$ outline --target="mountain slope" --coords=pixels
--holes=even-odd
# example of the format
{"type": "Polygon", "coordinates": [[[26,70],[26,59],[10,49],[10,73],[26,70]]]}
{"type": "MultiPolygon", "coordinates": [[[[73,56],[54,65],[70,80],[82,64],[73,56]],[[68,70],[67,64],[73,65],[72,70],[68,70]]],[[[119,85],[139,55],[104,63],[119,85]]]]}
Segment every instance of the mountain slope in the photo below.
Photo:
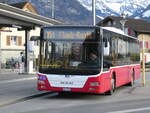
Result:
{"type": "MultiPolygon", "coordinates": [[[[97,15],[103,17],[109,16],[112,15],[118,16],[122,14],[124,12],[127,16],[132,17],[147,19],[150,21],[150,15],[147,15],[147,18],[143,17],[145,16],[140,16],[146,11],[144,10],[149,10],[150,0],[96,0],[96,7],[97,15]]],[[[92,0],[78,0],[83,6],[89,10],[92,10],[92,0]]]]}
{"type": "MultiPolygon", "coordinates": [[[[90,18],[92,17],[92,13],[85,8],[78,2],[75,0],[70,1],[66,0],[55,0],[55,18],[63,21],[68,23],[83,24],[91,24],[91,22],[92,22],[90,18]]],[[[37,8],[41,15],[48,16],[46,17],[51,17],[51,0],[50,0],[48,4],[45,0],[32,0],[32,2],[36,8],[37,8]],[[38,3],[40,4],[37,4],[38,3]]]]}

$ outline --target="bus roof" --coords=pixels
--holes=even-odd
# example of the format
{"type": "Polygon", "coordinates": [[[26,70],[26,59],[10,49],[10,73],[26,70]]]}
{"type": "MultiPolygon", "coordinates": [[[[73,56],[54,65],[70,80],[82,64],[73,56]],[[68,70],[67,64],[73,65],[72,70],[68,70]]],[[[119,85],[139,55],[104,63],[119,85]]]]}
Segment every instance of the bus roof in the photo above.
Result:
{"type": "Polygon", "coordinates": [[[124,36],[125,36],[129,37],[133,39],[140,40],[136,37],[135,37],[125,34],[124,31],[121,30],[114,27],[101,27],[101,28],[106,30],[109,31],[120,34],[124,36]]]}
{"type": "Polygon", "coordinates": [[[55,25],[53,26],[47,26],[42,28],[101,28],[99,26],[85,25],[55,25]]]}

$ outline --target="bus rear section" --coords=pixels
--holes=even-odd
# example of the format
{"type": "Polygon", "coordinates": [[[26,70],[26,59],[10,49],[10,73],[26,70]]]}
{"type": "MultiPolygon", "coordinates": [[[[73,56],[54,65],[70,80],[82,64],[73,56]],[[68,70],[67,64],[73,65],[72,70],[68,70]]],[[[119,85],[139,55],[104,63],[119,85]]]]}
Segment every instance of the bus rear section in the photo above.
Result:
{"type": "Polygon", "coordinates": [[[56,26],[54,27],[49,27],[43,28],[41,37],[40,42],[40,64],[38,76],[38,81],[37,85],[39,90],[54,91],[62,92],[63,91],[73,92],[96,93],[103,93],[108,92],[108,95],[112,93],[116,87],[119,87],[125,84],[132,84],[135,80],[139,78],[140,68],[139,62],[139,58],[137,50],[130,50],[131,47],[134,46],[138,47],[138,41],[129,37],[124,38],[124,36],[120,34],[107,30],[101,29],[100,27],[84,26],[70,26],[66,27],[60,26],[56,26]],[[120,49],[120,43],[123,43],[121,49],[120,49]]]}

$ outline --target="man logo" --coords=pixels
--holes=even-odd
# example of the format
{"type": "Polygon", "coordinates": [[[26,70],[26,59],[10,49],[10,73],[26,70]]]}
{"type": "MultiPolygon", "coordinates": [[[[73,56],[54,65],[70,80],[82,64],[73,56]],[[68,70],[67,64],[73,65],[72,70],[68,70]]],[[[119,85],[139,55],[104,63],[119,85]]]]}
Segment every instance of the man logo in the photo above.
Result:
{"type": "Polygon", "coordinates": [[[61,81],[60,84],[67,85],[73,85],[73,82],[71,81],[61,81]]]}

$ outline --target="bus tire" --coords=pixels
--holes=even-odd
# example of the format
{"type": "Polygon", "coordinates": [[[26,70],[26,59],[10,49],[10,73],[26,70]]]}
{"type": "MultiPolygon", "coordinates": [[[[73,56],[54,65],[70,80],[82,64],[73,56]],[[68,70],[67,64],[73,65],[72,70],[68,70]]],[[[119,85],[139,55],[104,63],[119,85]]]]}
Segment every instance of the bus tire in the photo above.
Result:
{"type": "Polygon", "coordinates": [[[111,90],[110,90],[104,94],[108,95],[112,95],[114,92],[116,88],[116,83],[115,76],[112,76],[111,81],[111,90]]]}

